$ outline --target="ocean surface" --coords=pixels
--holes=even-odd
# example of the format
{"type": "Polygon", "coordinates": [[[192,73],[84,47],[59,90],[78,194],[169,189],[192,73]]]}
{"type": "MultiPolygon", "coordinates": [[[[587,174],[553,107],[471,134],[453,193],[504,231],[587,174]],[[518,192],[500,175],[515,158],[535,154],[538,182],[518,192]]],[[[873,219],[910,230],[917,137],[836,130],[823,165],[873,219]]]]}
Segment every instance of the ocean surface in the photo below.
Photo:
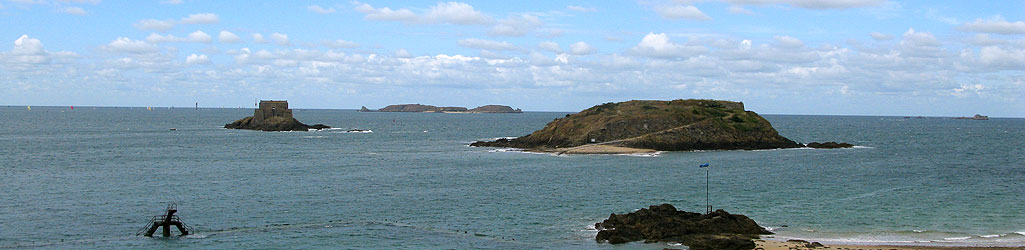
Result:
{"type": "Polygon", "coordinates": [[[706,171],[697,165],[710,162],[710,194],[713,207],[746,215],[776,232],[775,238],[794,237],[825,242],[955,245],[1025,245],[1025,119],[955,120],[947,118],[913,119],[890,117],[764,115],[782,135],[799,142],[842,141],[858,145],[851,149],[803,149],[740,151],[667,152],[654,155],[587,155],[559,156],[466,146],[472,141],[525,135],[568,113],[546,112],[503,114],[361,113],[351,110],[293,110],[296,118],[308,124],[323,123],[340,129],[311,132],[265,132],[221,129],[222,125],[253,114],[251,109],[238,109],[43,107],[0,107],[0,248],[142,249],[147,248],[244,249],[319,248],[361,249],[374,248],[425,249],[663,249],[666,243],[612,245],[595,242],[593,225],[614,213],[623,213],[665,202],[687,211],[704,211],[706,171]],[[179,215],[196,233],[187,237],[151,238],[134,235],[155,215],[162,214],[168,202],[178,203],[179,215]],[[368,129],[373,133],[345,133],[349,128],[368,129]]]}

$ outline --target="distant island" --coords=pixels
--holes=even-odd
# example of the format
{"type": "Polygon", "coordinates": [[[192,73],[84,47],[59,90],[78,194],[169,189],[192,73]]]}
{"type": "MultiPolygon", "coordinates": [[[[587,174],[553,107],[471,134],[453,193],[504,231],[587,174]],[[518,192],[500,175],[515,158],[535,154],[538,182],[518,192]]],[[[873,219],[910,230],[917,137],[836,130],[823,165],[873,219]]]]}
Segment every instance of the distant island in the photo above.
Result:
{"type": "MultiPolygon", "coordinates": [[[[516,138],[474,142],[470,146],[485,147],[506,147],[561,154],[606,154],[645,153],[659,151],[726,150],[750,150],[807,147],[778,134],[768,121],[754,112],[745,110],[742,102],[711,100],[671,100],[673,101],[639,100],[598,105],[550,122],[545,127],[530,134],[516,138]]],[[[834,142],[827,145],[815,144],[818,148],[846,148],[854,145],[834,142]]]]}
{"type": "Polygon", "coordinates": [[[976,114],[972,117],[956,117],[953,119],[970,120],[989,120],[989,118],[988,116],[984,116],[979,114],[976,114]]]}
{"type": "Polygon", "coordinates": [[[519,109],[514,109],[509,106],[499,105],[486,105],[471,109],[464,107],[439,107],[430,105],[414,104],[399,104],[395,105],[390,105],[377,110],[373,110],[369,109],[364,106],[358,111],[361,112],[418,112],[441,113],[522,113],[523,111],[519,109]]]}

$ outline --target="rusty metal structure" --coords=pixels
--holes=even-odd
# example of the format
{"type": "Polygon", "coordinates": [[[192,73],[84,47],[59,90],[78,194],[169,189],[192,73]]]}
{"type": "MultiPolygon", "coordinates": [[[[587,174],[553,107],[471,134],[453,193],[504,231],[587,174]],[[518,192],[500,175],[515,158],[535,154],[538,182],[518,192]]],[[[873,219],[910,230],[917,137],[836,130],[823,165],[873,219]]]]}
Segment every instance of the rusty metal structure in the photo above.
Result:
{"type": "Polygon", "coordinates": [[[193,232],[193,229],[182,221],[175,213],[177,212],[177,203],[170,203],[167,207],[165,214],[161,215],[153,216],[149,223],[144,227],[138,231],[136,235],[143,235],[147,237],[152,237],[155,232],[162,227],[162,234],[165,238],[171,236],[171,226],[175,226],[181,234],[181,236],[185,236],[193,232]]]}

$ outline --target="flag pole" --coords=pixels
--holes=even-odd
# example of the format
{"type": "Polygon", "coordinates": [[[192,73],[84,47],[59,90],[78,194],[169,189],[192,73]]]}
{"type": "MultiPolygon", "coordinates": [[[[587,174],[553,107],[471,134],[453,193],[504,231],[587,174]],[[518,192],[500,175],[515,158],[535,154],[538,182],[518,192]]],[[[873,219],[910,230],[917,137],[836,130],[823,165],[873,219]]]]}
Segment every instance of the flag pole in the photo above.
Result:
{"type": "Polygon", "coordinates": [[[706,214],[710,214],[711,212],[711,207],[709,204],[709,171],[708,166],[709,168],[709,163],[704,163],[700,165],[699,164],[699,168],[704,168],[706,171],[706,214]]]}

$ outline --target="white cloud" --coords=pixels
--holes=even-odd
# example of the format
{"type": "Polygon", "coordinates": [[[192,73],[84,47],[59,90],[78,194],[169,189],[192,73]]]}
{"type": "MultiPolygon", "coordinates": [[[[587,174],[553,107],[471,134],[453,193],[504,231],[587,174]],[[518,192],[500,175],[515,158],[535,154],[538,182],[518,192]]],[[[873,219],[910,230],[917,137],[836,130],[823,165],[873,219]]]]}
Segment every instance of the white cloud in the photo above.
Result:
{"type": "Polygon", "coordinates": [[[147,30],[165,32],[180,24],[214,24],[219,22],[219,18],[216,14],[208,13],[200,13],[198,14],[192,14],[177,21],[170,19],[166,20],[146,19],[136,22],[133,26],[141,30],[147,30]]]}
{"type": "Polygon", "coordinates": [[[128,38],[123,37],[119,37],[106,45],[101,47],[109,51],[140,54],[157,52],[160,49],[155,45],[151,44],[144,41],[137,40],[133,40],[128,38]]]}
{"type": "Polygon", "coordinates": [[[893,36],[888,34],[885,34],[877,32],[871,32],[869,35],[874,39],[878,41],[882,41],[889,40],[893,39],[893,36]]]}
{"type": "Polygon", "coordinates": [[[308,5],[308,10],[316,13],[323,14],[328,14],[336,12],[337,11],[333,8],[324,8],[318,5],[310,5],[309,7],[308,5]]]}
{"type": "Polygon", "coordinates": [[[397,21],[409,23],[415,23],[419,19],[418,16],[408,9],[393,10],[387,7],[375,8],[368,4],[357,2],[353,2],[356,6],[354,9],[362,13],[366,14],[365,19],[369,20],[386,21],[397,21]]]}
{"type": "Polygon", "coordinates": [[[642,56],[658,58],[686,58],[695,56],[706,52],[707,48],[699,46],[691,46],[678,44],[671,42],[667,35],[663,33],[658,34],[648,33],[638,45],[631,49],[631,53],[642,56]]]}
{"type": "Polygon", "coordinates": [[[960,26],[957,28],[964,31],[985,33],[1006,34],[1025,34],[1025,22],[1021,21],[1013,22],[1008,22],[1001,16],[998,15],[986,20],[978,19],[960,26]]]}
{"type": "Polygon", "coordinates": [[[496,41],[488,40],[473,38],[463,39],[458,41],[458,45],[463,47],[479,49],[490,50],[520,50],[522,49],[508,42],[502,41],[496,41]]]}
{"type": "Polygon", "coordinates": [[[211,13],[200,13],[196,14],[192,14],[188,16],[181,19],[179,24],[215,24],[219,22],[219,18],[218,15],[211,13]]]}
{"type": "Polygon", "coordinates": [[[903,34],[903,38],[899,45],[899,52],[903,55],[913,57],[936,58],[942,56],[943,51],[940,45],[942,44],[937,40],[935,36],[928,32],[917,32],[912,28],[903,34]]]}
{"type": "Polygon", "coordinates": [[[471,5],[465,3],[455,2],[440,2],[435,6],[431,7],[429,11],[424,15],[430,20],[463,25],[484,24],[488,24],[492,22],[491,18],[474,9],[471,5]]]}
{"type": "Polygon", "coordinates": [[[549,41],[539,42],[538,47],[540,49],[556,53],[562,53],[562,49],[560,47],[558,43],[549,41]]]}
{"type": "Polygon", "coordinates": [[[179,37],[172,35],[163,35],[152,33],[145,40],[150,43],[180,43],[184,42],[201,43],[212,43],[212,37],[204,32],[198,30],[187,35],[187,37],[179,37]]]}
{"type": "Polygon", "coordinates": [[[199,30],[196,31],[188,35],[188,41],[193,42],[207,43],[211,43],[212,41],[212,37],[204,32],[199,30]]]}
{"type": "Polygon", "coordinates": [[[190,54],[192,55],[187,56],[186,61],[187,64],[210,64],[211,62],[208,56],[204,54],[198,54],[200,55],[194,54],[190,54]]]}
{"type": "Polygon", "coordinates": [[[276,32],[271,34],[271,40],[273,40],[276,44],[280,45],[285,46],[289,45],[289,39],[287,35],[288,34],[278,33],[276,32]]]}
{"type": "Polygon", "coordinates": [[[692,5],[682,6],[684,5],[672,5],[674,6],[663,7],[657,8],[655,11],[662,17],[668,19],[681,19],[704,20],[711,20],[711,18],[696,7],[692,5]]]}
{"type": "Polygon", "coordinates": [[[412,56],[407,50],[403,49],[398,49],[400,50],[395,51],[395,56],[399,58],[411,58],[412,56]]]}
{"type": "Polygon", "coordinates": [[[482,25],[491,24],[493,20],[468,4],[457,2],[440,2],[430,8],[425,12],[418,15],[409,9],[403,8],[395,10],[387,7],[377,8],[365,3],[354,1],[356,11],[366,14],[365,19],[369,20],[386,21],[395,21],[413,24],[422,24],[445,23],[463,25],[482,25]]]}
{"type": "Polygon", "coordinates": [[[754,13],[753,11],[746,9],[741,6],[737,5],[730,5],[728,9],[730,13],[739,14],[753,15],[754,13]]]}
{"type": "Polygon", "coordinates": [[[1025,70],[1025,49],[1021,49],[1003,48],[995,46],[988,46],[980,49],[979,61],[990,67],[993,67],[997,69],[1016,70],[1025,70]]]}
{"type": "Polygon", "coordinates": [[[572,5],[568,6],[567,5],[567,9],[572,11],[583,12],[593,12],[597,11],[597,9],[593,7],[587,7],[572,5]]]}
{"type": "Polygon", "coordinates": [[[163,20],[148,19],[144,20],[140,20],[133,25],[138,29],[145,30],[162,31],[166,31],[171,29],[175,26],[175,22],[172,20],[163,20]]]}
{"type": "Polygon", "coordinates": [[[218,36],[218,41],[224,43],[236,43],[241,41],[240,37],[233,33],[225,30],[221,30],[218,36]]]}
{"type": "Polygon", "coordinates": [[[258,43],[265,43],[266,41],[263,35],[259,33],[254,33],[251,35],[254,41],[258,43]]]}
{"type": "Polygon", "coordinates": [[[355,48],[360,46],[358,43],[350,41],[344,40],[338,39],[340,40],[327,41],[323,42],[323,45],[328,47],[335,48],[355,48]]]}
{"type": "Polygon", "coordinates": [[[497,36],[522,36],[534,29],[542,25],[542,21],[537,16],[526,14],[512,16],[506,19],[501,20],[488,31],[488,35],[497,36]]]}
{"type": "Polygon", "coordinates": [[[729,3],[739,5],[764,5],[785,4],[797,7],[803,8],[823,10],[824,9],[840,9],[855,8],[877,6],[885,2],[884,0],[724,0],[729,3]]]}
{"type": "Polygon", "coordinates": [[[12,56],[12,61],[25,64],[36,64],[49,62],[49,59],[40,40],[33,38],[31,38],[27,35],[23,35],[14,41],[14,46],[10,53],[12,56]]]}
{"type": "Polygon", "coordinates": [[[86,15],[87,13],[83,8],[77,7],[69,7],[61,9],[61,12],[69,14],[78,15],[86,15]]]}
{"type": "Polygon", "coordinates": [[[777,44],[785,48],[799,48],[804,46],[803,42],[800,40],[796,38],[788,36],[774,36],[774,39],[777,44]]]}
{"type": "Polygon", "coordinates": [[[576,55],[586,55],[596,53],[597,49],[584,42],[579,42],[569,45],[570,49],[570,53],[576,55]]]}

